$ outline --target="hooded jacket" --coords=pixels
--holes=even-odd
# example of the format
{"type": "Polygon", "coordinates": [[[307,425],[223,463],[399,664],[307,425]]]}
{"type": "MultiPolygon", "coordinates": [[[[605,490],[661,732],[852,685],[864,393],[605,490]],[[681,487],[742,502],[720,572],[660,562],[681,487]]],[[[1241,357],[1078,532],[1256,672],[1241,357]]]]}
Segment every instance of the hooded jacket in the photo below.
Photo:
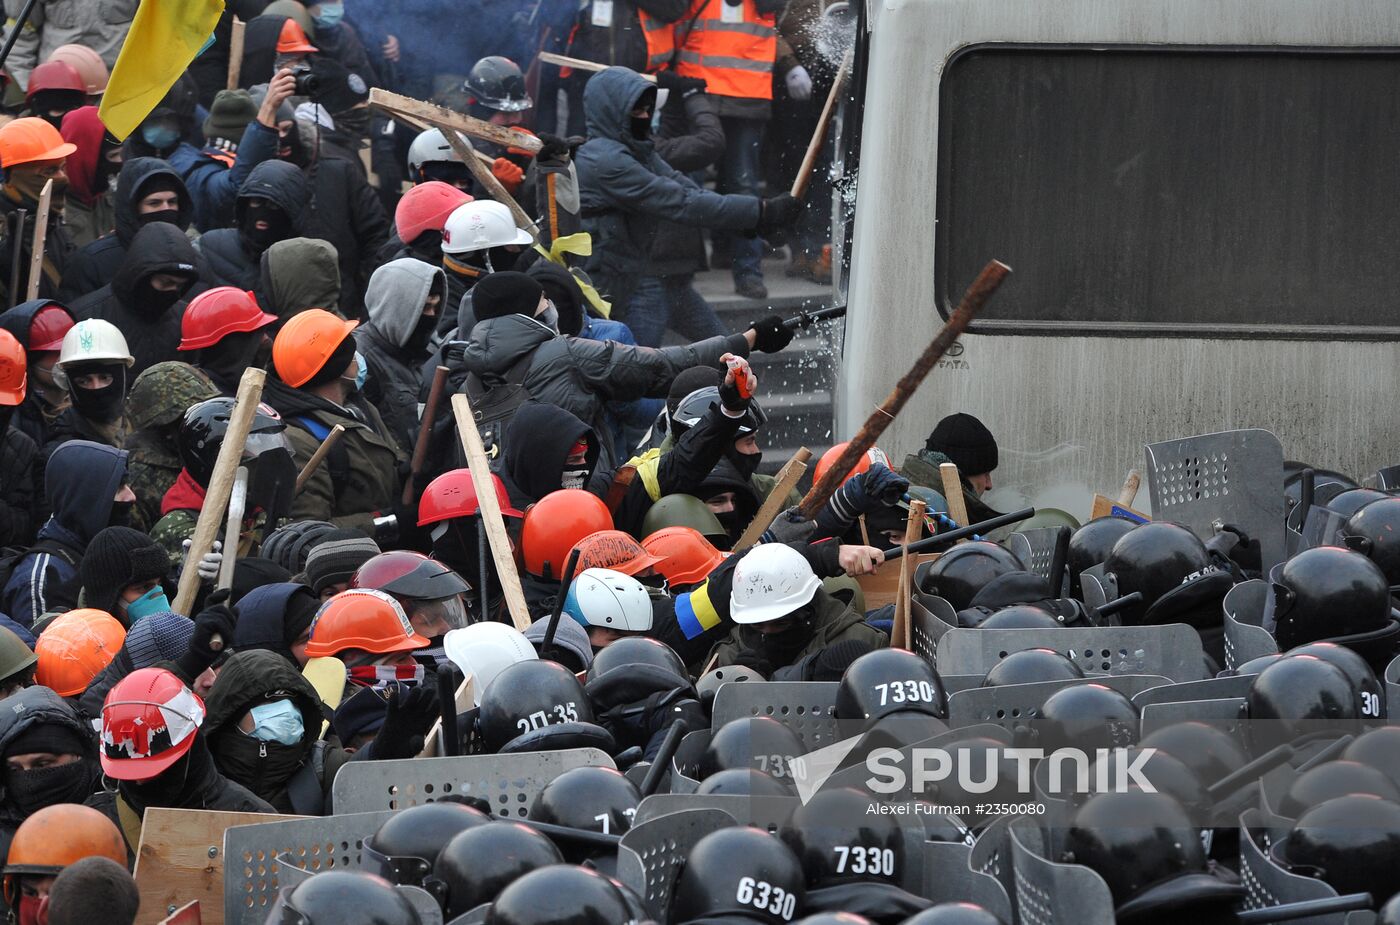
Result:
{"type": "MultiPolygon", "coordinates": [[[[31,380],[25,400],[19,407],[11,423],[11,427],[17,427],[29,436],[37,446],[42,447],[47,441],[50,424],[44,416],[37,384],[31,380]]],[[[27,352],[30,347],[30,329],[35,315],[46,306],[55,305],[72,314],[68,308],[50,299],[36,299],[24,302],[0,314],[0,327],[12,334],[27,352]]],[[[36,484],[35,489],[41,489],[42,485],[36,484]]]]}
{"type": "MultiPolygon", "coordinates": [[[[489,385],[502,380],[510,369],[528,356],[528,368],[523,384],[536,401],[557,405],[589,425],[596,434],[612,433],[603,415],[606,401],[665,396],[672,380],[683,370],[696,365],[719,366],[721,356],[727,352],[747,357],[749,347],[743,335],[718,336],[688,345],[654,349],[557,335],[542,323],[519,313],[478,322],[472,329],[464,349],[463,366],[489,385]]],[[[611,441],[603,440],[598,465],[610,469],[617,463],[611,441]]]]}
{"type": "MultiPolygon", "coordinates": [[[[87,746],[82,752],[82,764],[87,772],[87,792],[80,795],[72,794],[66,802],[79,802],[101,789],[101,770],[98,762],[97,743],[91,725],[85,723],[72,705],[49,688],[35,685],[21,690],[5,699],[5,709],[0,712],[0,757],[5,756],[19,736],[36,725],[51,725],[71,732],[87,746]]],[[[38,807],[21,808],[7,785],[0,798],[0,847],[7,851],[15,830],[24,819],[38,807]]],[[[3,778],[8,785],[9,773],[5,772],[3,778]]],[[[81,786],[81,779],[74,784],[81,786]]]]}
{"type": "Polygon", "coordinates": [[[420,367],[429,352],[425,340],[419,351],[411,353],[407,346],[422,318],[423,304],[434,289],[444,298],[439,304],[440,311],[445,308],[446,277],[442,270],[423,261],[400,258],[378,269],[371,278],[364,297],[369,320],[354,331],[358,348],[368,364],[370,374],[365,396],[378,410],[385,423],[402,448],[411,453],[419,424],[418,399],[421,384],[420,367]]]}
{"type": "Polygon", "coordinates": [[[133,239],[142,226],[137,207],[147,185],[157,177],[165,177],[176,183],[180,206],[178,219],[173,225],[183,232],[189,227],[193,212],[192,199],[181,178],[167,162],[157,158],[139,157],[122,164],[115,196],[115,230],[80,248],[66,266],[58,297],[69,302],[95,291],[114,279],[122,266],[133,239]]]}
{"type": "MultiPolygon", "coordinates": [[[[813,599],[813,614],[805,643],[785,660],[768,658],[774,669],[797,661],[836,642],[848,639],[855,639],[865,642],[874,648],[888,647],[888,638],[883,632],[864,622],[864,614],[856,611],[853,606],[819,588],[813,599]]],[[[717,668],[735,664],[740,653],[755,651],[767,655],[763,642],[772,637],[765,637],[750,626],[735,624],[726,638],[715,646],[710,657],[717,668]]]]}
{"type": "Polygon", "coordinates": [[[335,248],[326,241],[312,238],[298,237],[275,243],[262,254],[260,261],[260,282],[256,293],[260,307],[283,321],[310,308],[321,308],[336,312],[340,297],[340,270],[335,248]]]}
{"type": "Polygon", "coordinates": [[[238,616],[235,633],[234,646],[236,651],[266,650],[275,653],[294,666],[296,661],[287,638],[286,619],[289,601],[296,595],[316,596],[307,585],[289,581],[262,585],[252,590],[239,601],[238,616]]]}
{"type": "MultiPolygon", "coordinates": [[[[726,140],[717,102],[709,94],[701,92],[668,101],[662,112],[661,126],[656,142],[657,153],[673,168],[689,176],[719,162],[725,151],[726,140]]],[[[699,229],[674,222],[662,221],[650,248],[647,275],[663,276],[693,273],[707,269],[708,263],[702,233],[699,229]]]]}
{"type": "Polygon", "coordinates": [[[17,426],[17,415],[12,408],[0,408],[0,419],[11,418],[9,422],[0,426],[0,482],[0,546],[27,544],[34,534],[35,507],[34,475],[39,449],[32,439],[17,426]]]}
{"type": "Polygon", "coordinates": [[[391,222],[379,197],[363,175],[359,161],[352,162],[334,157],[320,157],[305,169],[312,193],[303,220],[306,235],[327,241],[334,246],[339,259],[341,286],[340,310],[348,318],[363,318],[361,297],[377,264],[376,253],[391,233],[391,222]]]}
{"type": "Polygon", "coordinates": [[[47,504],[53,513],[37,535],[40,548],[30,552],[17,562],[0,596],[0,611],[28,627],[46,611],[71,609],[77,606],[80,583],[77,565],[87,545],[96,533],[108,526],[115,497],[126,478],[127,452],[89,441],[72,441],[57,448],[49,460],[45,477],[47,504]]]}
{"type": "Polygon", "coordinates": [[[200,272],[199,256],[185,234],[175,226],[161,221],[141,227],[134,236],[119,269],[108,284],[73,303],[74,314],[83,319],[98,318],[109,321],[122,331],[135,362],[128,372],[129,382],[154,363],[176,358],[181,336],[181,324],[185,303],[183,299],[158,314],[153,314],[143,303],[143,285],[153,274],[164,273],[193,277],[197,286],[200,272]]]}
{"type": "Polygon", "coordinates": [[[521,510],[548,494],[561,488],[561,476],[569,452],[578,441],[586,438],[589,447],[587,468],[593,469],[599,454],[599,441],[594,430],[571,413],[555,405],[529,401],[520,406],[512,417],[507,431],[506,450],[501,460],[499,473],[513,506],[521,510]]]}
{"type": "Polygon", "coordinates": [[[198,159],[185,169],[183,176],[193,202],[193,225],[202,231],[226,227],[233,221],[233,206],[240,190],[258,164],[276,158],[280,141],[278,131],[264,125],[255,118],[245,127],[231,165],[226,161],[227,154],[219,148],[207,146],[201,150],[198,159]]]}
{"type": "MultiPolygon", "coordinates": [[[[281,161],[263,161],[255,167],[239,191],[234,211],[241,212],[247,199],[267,198],[290,218],[294,229],[302,228],[302,217],[310,196],[310,188],[302,172],[292,165],[281,161]]],[[[243,239],[238,227],[209,230],[198,241],[197,247],[207,262],[208,268],[219,284],[235,286],[245,290],[256,290],[261,278],[261,254],[253,252],[243,239]]]]}
{"type": "Polygon", "coordinates": [[[612,67],[591,77],[583,94],[589,141],[578,150],[576,161],[584,226],[592,234],[593,252],[585,267],[595,277],[638,275],[645,267],[658,222],[664,219],[687,225],[735,231],[752,231],[759,224],[760,208],[757,197],[742,195],[721,195],[704,189],[663,161],[650,138],[640,139],[633,137],[630,112],[646,93],[655,93],[655,87],[630,69],[612,67]]]}
{"type": "Polygon", "coordinates": [[[88,104],[70,112],[63,117],[60,131],[66,141],[74,144],[77,149],[67,160],[67,171],[70,181],[64,216],[65,224],[76,247],[82,247],[111,232],[116,224],[112,194],[105,182],[98,186],[99,166],[106,131],[96,107],[88,104]]]}

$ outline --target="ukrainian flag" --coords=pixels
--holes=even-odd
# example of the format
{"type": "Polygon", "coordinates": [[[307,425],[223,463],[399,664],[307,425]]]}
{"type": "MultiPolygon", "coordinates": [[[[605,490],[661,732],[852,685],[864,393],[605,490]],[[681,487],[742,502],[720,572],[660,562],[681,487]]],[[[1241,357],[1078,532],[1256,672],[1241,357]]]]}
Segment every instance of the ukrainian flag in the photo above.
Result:
{"type": "Polygon", "coordinates": [[[114,67],[100,107],[100,119],[113,135],[123,140],[134,131],[165,95],[209,41],[224,7],[224,0],[142,0],[114,67]]]}

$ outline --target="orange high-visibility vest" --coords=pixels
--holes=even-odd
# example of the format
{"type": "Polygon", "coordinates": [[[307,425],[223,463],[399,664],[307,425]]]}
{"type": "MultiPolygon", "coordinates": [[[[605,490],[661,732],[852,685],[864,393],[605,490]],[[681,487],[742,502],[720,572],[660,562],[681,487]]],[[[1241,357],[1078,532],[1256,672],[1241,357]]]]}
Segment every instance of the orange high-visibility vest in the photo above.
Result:
{"type": "Polygon", "coordinates": [[[645,70],[649,72],[659,70],[667,66],[674,55],[675,49],[674,23],[661,21],[644,10],[638,8],[640,23],[644,33],[647,57],[645,70]]]}
{"type": "Polygon", "coordinates": [[[683,76],[702,78],[707,82],[707,92],[714,95],[767,100],[772,99],[772,74],[777,48],[776,15],[758,13],[754,0],[743,0],[741,7],[729,6],[725,0],[695,0],[701,7],[688,32],[683,35],[677,72],[683,76]]]}

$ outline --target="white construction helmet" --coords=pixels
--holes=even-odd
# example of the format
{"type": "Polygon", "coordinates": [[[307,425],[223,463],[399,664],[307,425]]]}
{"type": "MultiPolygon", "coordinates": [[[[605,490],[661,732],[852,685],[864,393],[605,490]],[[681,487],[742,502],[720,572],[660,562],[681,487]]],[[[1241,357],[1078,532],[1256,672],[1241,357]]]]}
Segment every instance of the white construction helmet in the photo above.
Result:
{"type": "Polygon", "coordinates": [[[507,624],[491,622],[478,622],[463,628],[450,630],[445,635],[443,641],[446,656],[466,675],[474,678],[473,692],[476,705],[480,705],[482,693],[488,685],[502,670],[517,662],[538,659],[537,652],[523,634],[507,624]]]}
{"type": "Polygon", "coordinates": [[[644,586],[634,578],[617,571],[601,568],[587,568],[571,584],[563,606],[563,611],[584,627],[597,627],[626,632],[645,632],[651,629],[653,620],[651,600],[644,586]]]}
{"type": "Polygon", "coordinates": [[[418,134],[411,144],[407,160],[410,173],[416,176],[420,168],[426,163],[439,162],[448,162],[463,163],[439,128],[431,128],[418,134]]]}
{"type": "Polygon", "coordinates": [[[781,619],[810,602],[821,584],[806,559],[790,547],[779,543],[769,543],[757,546],[743,556],[735,568],[730,599],[732,620],[739,624],[756,624],[781,619]]]}
{"type": "Polygon", "coordinates": [[[87,319],[79,322],[69,329],[62,340],[59,358],[53,369],[54,380],[60,387],[67,388],[68,382],[63,370],[64,365],[103,361],[123,362],[128,368],[135,363],[123,334],[114,324],[101,319],[87,319]]]}
{"type": "Polygon", "coordinates": [[[441,250],[448,255],[471,252],[504,245],[529,245],[533,240],[527,231],[517,228],[510,212],[506,206],[492,200],[478,199],[460,206],[451,213],[444,226],[441,250]]]}

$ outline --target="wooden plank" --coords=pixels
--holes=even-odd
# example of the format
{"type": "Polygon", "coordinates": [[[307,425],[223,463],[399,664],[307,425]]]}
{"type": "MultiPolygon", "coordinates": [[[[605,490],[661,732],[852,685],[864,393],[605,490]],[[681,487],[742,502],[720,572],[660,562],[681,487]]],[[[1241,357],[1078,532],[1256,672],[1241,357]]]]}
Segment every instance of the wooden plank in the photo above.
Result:
{"type": "Polygon", "coordinates": [[[324,460],[345,432],[345,426],[336,423],[331,429],[296,477],[294,492],[300,493],[309,479],[313,476],[324,460]]]}
{"type": "Polygon", "coordinates": [[[805,472],[813,453],[808,448],[800,447],[778,473],[776,483],[753,519],[732,549],[737,553],[741,553],[756,544],[764,533],[786,506],[788,498],[805,472]]]}
{"type": "Polygon", "coordinates": [[[28,281],[27,300],[37,299],[42,274],[47,233],[47,225],[51,209],[51,203],[53,180],[49,179],[45,182],[40,195],[32,243],[30,271],[28,281]]]}
{"type": "MultiPolygon", "coordinates": [[[[566,67],[587,72],[600,72],[607,69],[609,65],[584,59],[547,52],[541,52],[537,57],[538,61],[558,66],[562,68],[566,67]]],[[[637,75],[653,84],[657,83],[657,77],[653,74],[641,73],[637,75]]]]}
{"type": "Polygon", "coordinates": [[[175,911],[161,921],[160,925],[203,925],[199,900],[193,900],[175,911]]]}
{"type": "Polygon", "coordinates": [[[487,190],[494,200],[506,206],[510,211],[517,227],[528,230],[537,243],[540,237],[539,229],[513,196],[495,176],[491,169],[492,160],[487,157],[474,157],[481,154],[464,140],[458,132],[447,126],[439,126],[445,138],[457,156],[466,166],[479,186],[487,190]]]}
{"type": "Polygon", "coordinates": [[[435,104],[394,93],[380,88],[373,88],[370,93],[369,101],[371,105],[397,115],[401,114],[416,117],[445,129],[454,129],[469,136],[489,141],[504,147],[515,147],[527,151],[532,155],[538,152],[542,145],[538,138],[530,133],[484,121],[435,104]]]}
{"type": "Polygon", "coordinates": [[[1108,516],[1117,516],[1138,523],[1145,523],[1150,522],[1151,518],[1142,513],[1102,495],[1095,494],[1091,510],[1091,519],[1108,516]]]}
{"type": "Polygon", "coordinates": [[[912,570],[911,557],[906,550],[909,545],[921,538],[926,514],[926,502],[916,499],[910,502],[904,541],[905,554],[900,557],[894,620],[891,637],[891,646],[910,649],[910,616],[909,611],[912,588],[912,570]]]}
{"type": "MultiPolygon", "coordinates": [[[[867,610],[873,610],[883,606],[897,602],[899,590],[899,570],[891,567],[879,569],[874,575],[860,576],[856,579],[862,590],[867,610]]],[[[905,559],[912,559],[909,570],[911,577],[922,562],[937,560],[939,553],[923,553],[901,557],[905,559]]]]}
{"type": "Polygon", "coordinates": [[[244,52],[246,23],[235,15],[231,25],[229,53],[229,63],[227,72],[226,89],[233,90],[238,88],[241,71],[241,65],[244,52]]]}
{"type": "Polygon", "coordinates": [[[1136,469],[1130,469],[1120,492],[1117,503],[1123,508],[1130,508],[1135,500],[1141,481],[1141,473],[1136,469]]]}
{"type": "Polygon", "coordinates": [[[949,510],[949,514],[959,527],[969,526],[968,515],[959,472],[956,465],[952,463],[942,463],[939,468],[944,494],[949,510]]]}
{"type": "Polygon", "coordinates": [[[805,197],[812,176],[824,145],[837,102],[845,84],[852,60],[853,50],[848,50],[844,56],[824,104],[805,153],[802,163],[790,189],[790,194],[793,198],[801,199],[805,197]]]}

